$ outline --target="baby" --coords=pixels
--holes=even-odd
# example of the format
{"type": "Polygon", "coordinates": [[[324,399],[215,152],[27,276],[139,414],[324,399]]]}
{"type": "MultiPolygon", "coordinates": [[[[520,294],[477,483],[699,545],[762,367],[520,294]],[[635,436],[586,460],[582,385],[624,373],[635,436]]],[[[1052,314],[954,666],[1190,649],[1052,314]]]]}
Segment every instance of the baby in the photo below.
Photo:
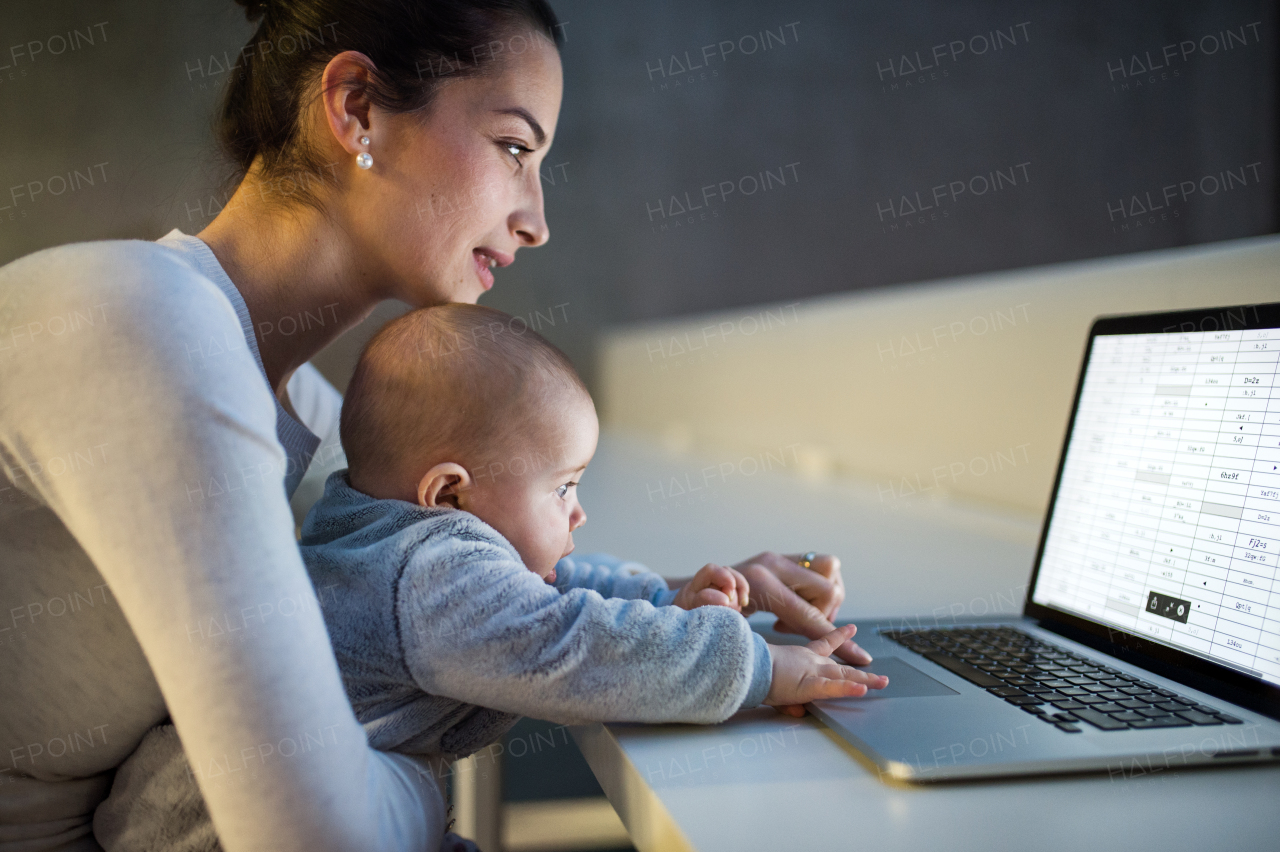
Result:
{"type": "Polygon", "coordinates": [[[303,528],[303,555],[317,589],[337,588],[324,613],[353,706],[377,748],[422,754],[465,755],[496,739],[521,714],[554,721],[720,722],[741,708],[767,704],[795,705],[821,697],[860,694],[885,682],[800,646],[768,646],[736,611],[749,600],[748,584],[738,572],[712,564],[676,591],[646,569],[605,557],[573,560],[573,532],[587,520],[575,490],[596,449],[598,425],[592,400],[566,357],[530,329],[517,334],[503,313],[473,305],[452,305],[412,312],[386,326],[364,351],[344,401],[341,433],[350,471],[333,475],[303,528]]]}
{"type": "MultiPolygon", "coordinates": [[[[747,581],[734,569],[709,564],[677,590],[641,566],[607,557],[573,558],[573,532],[587,520],[575,490],[595,452],[599,425],[591,398],[565,355],[531,330],[515,333],[505,314],[476,305],[450,305],[411,312],[385,326],[363,352],[343,405],[340,433],[350,469],[333,474],[303,526],[302,554],[318,594],[349,699],[373,747],[448,761],[495,742],[523,714],[561,723],[607,721],[714,723],[760,703],[790,707],[820,698],[861,695],[888,680],[834,662],[827,656],[853,633],[848,626],[806,646],[769,646],[738,612],[750,601],[747,581]]],[[[129,773],[125,767],[114,789],[99,838],[108,849],[139,845],[148,832],[138,816],[162,810],[129,806],[129,784],[161,784],[172,801],[175,772],[129,773]]],[[[213,832],[163,831],[182,842],[147,843],[147,848],[212,848],[213,832]]],[[[149,735],[137,753],[181,749],[171,733],[167,743],[149,735]]],[[[187,771],[184,783],[194,790],[196,777],[187,771]]]]}

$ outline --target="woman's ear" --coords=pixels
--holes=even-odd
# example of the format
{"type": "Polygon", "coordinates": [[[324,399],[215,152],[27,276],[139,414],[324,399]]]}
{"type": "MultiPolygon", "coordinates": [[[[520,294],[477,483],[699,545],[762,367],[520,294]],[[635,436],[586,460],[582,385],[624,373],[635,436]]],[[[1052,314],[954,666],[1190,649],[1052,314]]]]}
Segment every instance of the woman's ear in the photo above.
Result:
{"type": "Polygon", "coordinates": [[[356,51],[345,51],[332,58],[321,75],[321,96],[326,122],[337,143],[349,154],[355,155],[367,149],[358,141],[370,131],[370,100],[368,92],[372,74],[376,66],[367,56],[356,51]]]}
{"type": "Polygon", "coordinates": [[[450,462],[444,462],[436,465],[426,472],[420,480],[417,489],[417,501],[419,506],[426,508],[436,508],[445,506],[460,508],[458,498],[460,493],[471,487],[472,480],[468,471],[460,465],[450,462]]]}

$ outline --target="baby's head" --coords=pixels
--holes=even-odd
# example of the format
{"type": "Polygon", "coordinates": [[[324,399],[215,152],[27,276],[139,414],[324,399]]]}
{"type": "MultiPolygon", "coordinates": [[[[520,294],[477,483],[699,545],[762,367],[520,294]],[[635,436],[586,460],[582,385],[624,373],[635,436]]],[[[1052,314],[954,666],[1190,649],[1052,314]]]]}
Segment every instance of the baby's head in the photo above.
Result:
{"type": "Polygon", "coordinates": [[[528,568],[551,582],[556,562],[573,550],[572,532],[587,519],[577,499],[576,485],[597,448],[598,424],[592,399],[567,357],[539,335],[501,311],[471,304],[451,304],[409,312],[385,326],[364,349],[346,395],[341,413],[341,435],[353,488],[376,498],[405,500],[426,507],[450,506],[470,512],[500,532],[515,548],[528,568]]]}

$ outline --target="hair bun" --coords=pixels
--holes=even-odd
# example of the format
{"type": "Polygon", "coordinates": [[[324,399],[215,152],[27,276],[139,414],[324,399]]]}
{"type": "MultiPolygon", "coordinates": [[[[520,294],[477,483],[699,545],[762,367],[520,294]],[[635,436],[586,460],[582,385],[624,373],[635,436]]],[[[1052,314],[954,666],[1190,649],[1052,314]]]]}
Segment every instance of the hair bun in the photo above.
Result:
{"type": "Polygon", "coordinates": [[[235,0],[236,3],[244,8],[246,17],[251,22],[255,22],[261,19],[264,15],[266,11],[268,0],[235,0]]]}

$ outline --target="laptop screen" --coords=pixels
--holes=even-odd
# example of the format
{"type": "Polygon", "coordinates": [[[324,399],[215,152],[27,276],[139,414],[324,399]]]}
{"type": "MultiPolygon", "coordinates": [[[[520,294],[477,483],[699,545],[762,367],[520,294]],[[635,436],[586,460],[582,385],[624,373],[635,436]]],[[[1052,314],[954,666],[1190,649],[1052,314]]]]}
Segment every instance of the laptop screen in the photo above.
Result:
{"type": "Polygon", "coordinates": [[[1167,323],[1157,332],[1107,333],[1107,319],[1095,325],[1030,601],[1182,651],[1274,685],[1280,683],[1280,378],[1280,321],[1271,328],[1231,328],[1231,323],[1167,323]]]}

